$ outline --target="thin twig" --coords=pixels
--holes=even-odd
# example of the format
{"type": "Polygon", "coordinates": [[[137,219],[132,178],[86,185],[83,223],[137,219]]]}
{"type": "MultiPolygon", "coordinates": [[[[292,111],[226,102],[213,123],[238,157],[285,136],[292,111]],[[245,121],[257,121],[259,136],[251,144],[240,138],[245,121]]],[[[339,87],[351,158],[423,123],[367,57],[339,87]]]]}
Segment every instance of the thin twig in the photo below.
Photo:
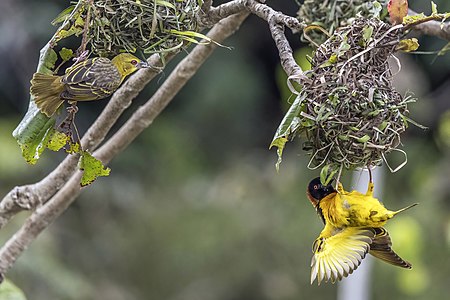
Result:
{"type": "MultiPolygon", "coordinates": [[[[444,23],[434,20],[424,20],[425,23],[417,24],[412,27],[412,29],[426,35],[435,36],[445,40],[450,41],[450,22],[446,22],[444,23]]],[[[411,15],[417,15],[418,13],[410,9],[409,8],[408,14],[411,15]]]]}

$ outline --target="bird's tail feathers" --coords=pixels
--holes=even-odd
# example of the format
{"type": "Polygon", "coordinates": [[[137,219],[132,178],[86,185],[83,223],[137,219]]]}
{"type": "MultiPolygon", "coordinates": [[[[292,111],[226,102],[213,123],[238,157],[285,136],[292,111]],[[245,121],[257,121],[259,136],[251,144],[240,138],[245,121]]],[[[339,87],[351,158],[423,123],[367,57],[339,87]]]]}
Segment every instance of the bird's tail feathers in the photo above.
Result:
{"type": "Polygon", "coordinates": [[[49,117],[55,113],[58,108],[63,102],[60,96],[64,89],[64,85],[62,84],[59,76],[51,75],[40,73],[35,73],[31,81],[31,85],[30,92],[33,97],[36,104],[39,109],[49,117]]]}

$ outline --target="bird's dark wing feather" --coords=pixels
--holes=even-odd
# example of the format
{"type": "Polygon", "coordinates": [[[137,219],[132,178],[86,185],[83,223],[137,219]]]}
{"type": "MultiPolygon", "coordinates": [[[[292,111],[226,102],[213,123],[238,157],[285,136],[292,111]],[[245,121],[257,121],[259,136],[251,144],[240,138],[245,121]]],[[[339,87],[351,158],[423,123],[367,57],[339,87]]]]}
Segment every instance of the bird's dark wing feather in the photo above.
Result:
{"type": "Polygon", "coordinates": [[[84,101],[105,98],[115,91],[120,84],[121,77],[116,67],[112,64],[110,60],[105,58],[93,58],[76,64],[69,69],[67,71],[65,76],[63,76],[62,82],[65,83],[65,90],[61,95],[61,99],[80,101],[84,101]]]}
{"type": "Polygon", "coordinates": [[[390,264],[404,268],[411,269],[412,265],[408,262],[404,260],[395,253],[391,248],[392,244],[390,237],[387,231],[383,228],[374,228],[376,231],[376,235],[371,245],[370,244],[370,249],[369,253],[374,256],[390,264]]]}

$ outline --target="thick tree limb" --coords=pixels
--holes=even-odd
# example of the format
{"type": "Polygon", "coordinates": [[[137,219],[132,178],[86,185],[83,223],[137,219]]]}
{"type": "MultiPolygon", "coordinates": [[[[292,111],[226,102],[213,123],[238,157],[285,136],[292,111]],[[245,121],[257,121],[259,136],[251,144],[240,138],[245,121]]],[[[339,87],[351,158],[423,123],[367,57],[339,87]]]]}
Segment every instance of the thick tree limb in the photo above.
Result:
{"type": "MultiPolygon", "coordinates": [[[[208,45],[198,45],[175,69],[156,93],[147,103],[137,110],[124,126],[106,143],[94,154],[106,163],[123,150],[141,132],[152,123],[154,119],[167,105],[185,84],[196,72],[217,46],[212,43],[208,45]]],[[[37,208],[26,221],[16,234],[8,240],[6,244],[0,249],[0,273],[3,277],[22,253],[42,231],[48,227],[76,198],[81,191],[80,184],[81,172],[77,170],[67,183],[47,202],[37,208]]],[[[242,13],[228,18],[218,23],[210,32],[208,36],[215,41],[221,42],[236,31],[248,14],[242,13]]],[[[90,145],[95,146],[95,142],[90,145]]]]}

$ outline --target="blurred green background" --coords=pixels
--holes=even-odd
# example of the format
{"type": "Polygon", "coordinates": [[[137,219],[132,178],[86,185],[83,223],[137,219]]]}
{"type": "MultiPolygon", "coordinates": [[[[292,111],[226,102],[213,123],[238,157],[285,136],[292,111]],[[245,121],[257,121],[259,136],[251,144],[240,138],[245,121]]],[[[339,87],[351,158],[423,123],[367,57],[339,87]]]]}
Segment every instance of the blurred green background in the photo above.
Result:
{"type": "MultiPolygon", "coordinates": [[[[235,36],[224,43],[234,50],[219,48],[198,73],[155,122],[123,153],[111,163],[111,175],[86,188],[75,204],[26,251],[8,275],[31,299],[123,299],[214,300],[335,299],[337,285],[326,284],[319,287],[309,284],[311,245],[323,226],[305,196],[306,183],[318,173],[305,168],[308,160],[298,141],[288,144],[280,172],[275,172],[276,153],[267,148],[287,106],[288,97],[276,50],[266,24],[256,17],[250,17],[235,36]]],[[[403,138],[404,149],[408,154],[408,164],[396,174],[385,173],[383,199],[387,207],[394,209],[419,201],[420,206],[392,220],[388,226],[397,252],[415,266],[411,271],[401,270],[378,261],[374,262],[370,294],[373,299],[442,299],[450,290],[450,134],[450,55],[436,58],[432,55],[401,55],[402,73],[396,77],[396,85],[401,92],[411,91],[419,96],[419,102],[410,106],[412,118],[430,128],[425,131],[411,126],[403,138]]],[[[63,159],[64,154],[47,151],[36,166],[26,165],[11,133],[25,113],[28,105],[29,81],[36,67],[39,51],[56,29],[49,22],[68,5],[68,1],[45,1],[1,0],[0,5],[0,170],[0,196],[4,195],[15,186],[39,181],[63,159]]],[[[105,105],[106,101],[81,104],[76,122],[83,133],[105,105]]],[[[152,95],[174,66],[174,62],[135,100],[127,115],[152,95]]],[[[21,213],[0,234],[2,244],[16,231],[29,213],[21,213]]],[[[294,16],[299,6],[290,1],[269,1],[269,5],[294,16]]],[[[439,50],[446,42],[433,38],[420,38],[422,51],[439,50]]],[[[429,1],[410,1],[410,7],[418,11],[430,12],[429,1]]],[[[441,11],[450,11],[450,2],[436,1],[441,11]]],[[[295,36],[289,36],[295,48],[303,47],[295,36]]],[[[346,175],[345,182],[349,188],[350,177],[346,175]]]]}

